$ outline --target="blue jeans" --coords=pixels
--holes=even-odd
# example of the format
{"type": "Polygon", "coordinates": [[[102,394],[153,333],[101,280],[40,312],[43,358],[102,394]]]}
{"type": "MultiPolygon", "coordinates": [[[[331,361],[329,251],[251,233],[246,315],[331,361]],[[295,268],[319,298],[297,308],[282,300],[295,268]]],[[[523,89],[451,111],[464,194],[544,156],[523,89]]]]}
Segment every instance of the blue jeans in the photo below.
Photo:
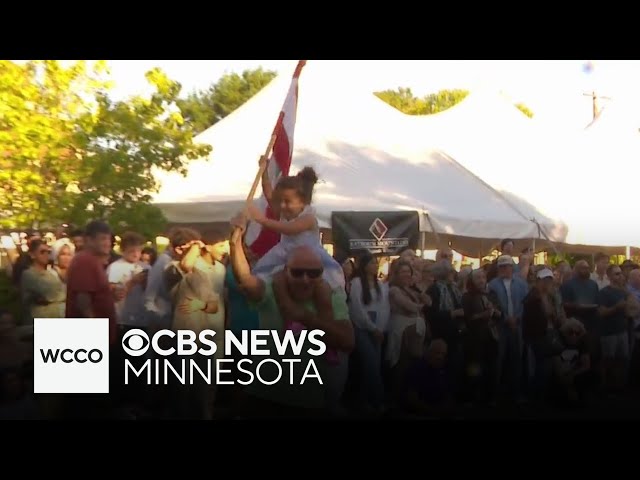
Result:
{"type": "Polygon", "coordinates": [[[502,325],[499,332],[498,351],[497,384],[499,392],[502,385],[506,388],[507,392],[516,397],[522,395],[523,388],[522,381],[523,352],[522,331],[519,325],[515,330],[506,325],[502,325]]]}
{"type": "Polygon", "coordinates": [[[356,327],[354,329],[356,345],[355,346],[357,355],[360,360],[361,370],[361,395],[363,402],[375,408],[382,407],[384,403],[384,390],[382,377],[381,346],[372,334],[366,331],[356,327]]]}

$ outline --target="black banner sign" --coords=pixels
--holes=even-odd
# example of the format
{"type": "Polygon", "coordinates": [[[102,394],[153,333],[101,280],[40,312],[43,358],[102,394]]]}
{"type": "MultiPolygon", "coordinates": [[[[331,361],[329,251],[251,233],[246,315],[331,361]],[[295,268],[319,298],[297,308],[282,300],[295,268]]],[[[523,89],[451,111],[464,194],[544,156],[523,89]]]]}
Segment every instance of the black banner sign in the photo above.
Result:
{"type": "Polygon", "coordinates": [[[419,217],[417,212],[332,212],[332,234],[334,246],[337,250],[346,254],[350,254],[367,251],[373,254],[394,255],[406,247],[417,249],[419,242],[419,217]]]}

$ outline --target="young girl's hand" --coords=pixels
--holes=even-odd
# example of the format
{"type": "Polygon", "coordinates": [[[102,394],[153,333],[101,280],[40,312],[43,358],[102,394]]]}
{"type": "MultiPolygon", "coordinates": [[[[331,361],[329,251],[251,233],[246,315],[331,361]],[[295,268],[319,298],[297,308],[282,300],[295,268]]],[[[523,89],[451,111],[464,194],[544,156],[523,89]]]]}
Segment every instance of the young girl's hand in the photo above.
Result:
{"type": "Polygon", "coordinates": [[[258,207],[253,204],[251,204],[247,207],[247,211],[248,217],[258,223],[265,218],[264,214],[260,210],[258,207]]]}

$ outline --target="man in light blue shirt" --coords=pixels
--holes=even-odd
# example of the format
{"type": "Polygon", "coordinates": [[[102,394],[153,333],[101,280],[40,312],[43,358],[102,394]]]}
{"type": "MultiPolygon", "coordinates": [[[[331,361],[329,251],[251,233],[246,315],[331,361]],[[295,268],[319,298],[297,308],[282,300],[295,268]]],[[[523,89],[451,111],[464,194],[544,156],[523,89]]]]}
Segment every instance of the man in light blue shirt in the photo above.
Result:
{"type": "Polygon", "coordinates": [[[512,257],[508,255],[502,255],[497,260],[498,276],[489,282],[489,291],[493,293],[497,299],[502,316],[502,321],[499,329],[497,382],[501,378],[503,370],[507,374],[506,379],[507,387],[517,400],[522,400],[522,371],[523,351],[522,326],[523,302],[529,291],[527,283],[518,275],[514,275],[514,263],[512,257]]]}

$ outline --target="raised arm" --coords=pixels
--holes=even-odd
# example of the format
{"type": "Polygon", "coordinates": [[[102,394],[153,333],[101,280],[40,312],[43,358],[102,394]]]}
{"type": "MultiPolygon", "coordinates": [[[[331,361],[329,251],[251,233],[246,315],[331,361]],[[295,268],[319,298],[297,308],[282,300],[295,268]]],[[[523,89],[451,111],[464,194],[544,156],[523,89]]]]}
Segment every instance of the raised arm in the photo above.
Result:
{"type": "Polygon", "coordinates": [[[194,268],[196,262],[200,256],[201,250],[204,246],[203,242],[198,241],[192,243],[187,253],[180,262],[180,267],[184,273],[188,273],[192,272],[194,268]]]}
{"type": "Polygon", "coordinates": [[[230,263],[238,285],[243,291],[247,298],[252,301],[257,302],[263,299],[265,292],[265,286],[263,281],[257,277],[251,274],[251,270],[242,247],[242,234],[246,226],[246,220],[241,217],[232,220],[232,225],[239,227],[234,229],[230,239],[230,263]]]}

